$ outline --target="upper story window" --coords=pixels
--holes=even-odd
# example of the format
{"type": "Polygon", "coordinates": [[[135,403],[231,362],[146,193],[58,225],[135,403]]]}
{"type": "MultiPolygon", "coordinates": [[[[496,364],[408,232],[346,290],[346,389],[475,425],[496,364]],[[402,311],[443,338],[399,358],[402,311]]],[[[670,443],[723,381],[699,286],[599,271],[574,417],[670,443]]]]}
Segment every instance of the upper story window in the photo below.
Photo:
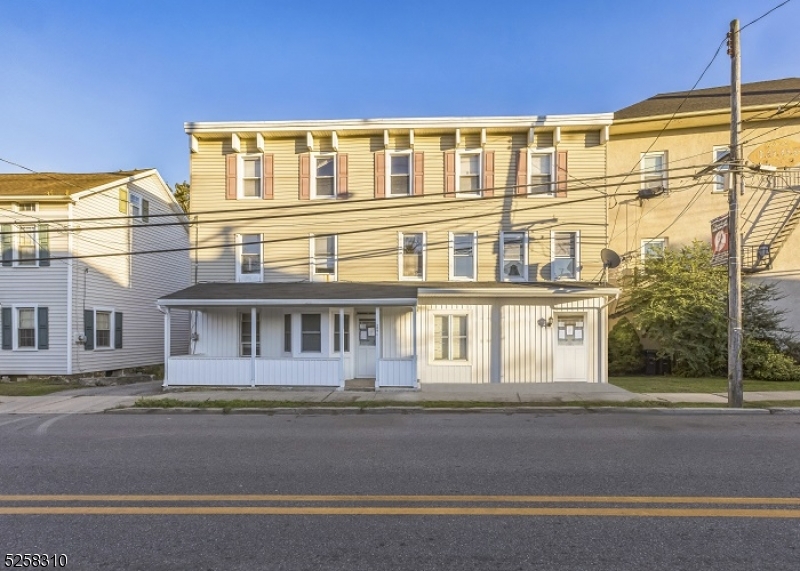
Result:
{"type": "Polygon", "coordinates": [[[457,156],[458,159],[456,163],[457,173],[456,179],[457,183],[456,191],[457,195],[466,196],[481,196],[482,155],[482,151],[460,151],[457,156]]]}
{"type": "Polygon", "coordinates": [[[450,233],[450,280],[476,280],[477,260],[476,252],[477,240],[477,234],[473,232],[468,233],[450,233]]]}
{"type": "Polygon", "coordinates": [[[128,200],[129,204],[128,214],[136,221],[143,222],[149,222],[149,201],[137,194],[130,191],[128,200]]]}
{"type": "Polygon", "coordinates": [[[667,238],[653,238],[651,239],[645,239],[641,240],[641,258],[645,263],[648,259],[663,258],[667,243],[667,238]]]}
{"type": "Polygon", "coordinates": [[[2,266],[9,267],[30,267],[49,266],[49,238],[50,234],[48,224],[21,224],[17,225],[3,224],[0,227],[0,242],[2,246],[2,266]]]}
{"type": "Polygon", "coordinates": [[[239,193],[239,198],[262,198],[262,178],[263,168],[262,161],[263,157],[260,155],[240,155],[241,167],[241,175],[239,193]]]}
{"type": "Polygon", "coordinates": [[[527,281],[528,277],[528,265],[527,261],[528,241],[527,233],[523,232],[501,232],[500,257],[501,281],[527,281]]]}
{"type": "Polygon", "coordinates": [[[552,241],[551,280],[558,280],[562,279],[575,280],[579,278],[579,273],[578,266],[579,262],[578,251],[578,232],[553,232],[552,241]]]}
{"type": "Polygon", "coordinates": [[[335,198],[337,194],[336,181],[336,154],[326,154],[324,155],[316,155],[313,160],[312,197],[317,198],[335,198]]]}
{"type": "Polygon", "coordinates": [[[400,233],[399,238],[400,242],[399,265],[400,280],[425,280],[425,233],[400,233]]]}
{"type": "Polygon", "coordinates": [[[528,155],[529,164],[528,171],[528,194],[534,196],[546,196],[550,197],[555,196],[553,174],[555,170],[554,166],[555,160],[555,153],[553,149],[538,149],[531,151],[528,155]]]}
{"type": "Polygon", "coordinates": [[[338,240],[336,235],[330,235],[326,236],[313,236],[311,239],[311,279],[318,281],[335,281],[337,278],[337,244],[338,240]]]}
{"type": "Polygon", "coordinates": [[[390,196],[403,196],[411,194],[412,190],[411,186],[412,182],[412,156],[410,152],[405,153],[390,153],[388,157],[388,185],[387,194],[390,196]]]}
{"type": "Polygon", "coordinates": [[[262,247],[262,234],[236,234],[236,257],[237,261],[236,270],[236,280],[239,282],[262,282],[263,272],[262,247]]]}
{"type": "Polygon", "coordinates": [[[641,160],[641,172],[642,188],[654,189],[659,188],[667,189],[667,156],[666,152],[652,152],[643,154],[641,160]]]}
{"type": "MultiPolygon", "coordinates": [[[[726,192],[727,188],[726,184],[727,172],[729,169],[728,165],[721,165],[716,168],[717,173],[714,177],[713,192],[726,192]]],[[[729,147],[725,146],[715,146],[713,149],[713,162],[719,161],[729,153],[729,147]]]]}
{"type": "Polygon", "coordinates": [[[16,208],[17,212],[36,212],[38,209],[38,203],[34,202],[28,202],[24,203],[17,203],[16,208]]]}

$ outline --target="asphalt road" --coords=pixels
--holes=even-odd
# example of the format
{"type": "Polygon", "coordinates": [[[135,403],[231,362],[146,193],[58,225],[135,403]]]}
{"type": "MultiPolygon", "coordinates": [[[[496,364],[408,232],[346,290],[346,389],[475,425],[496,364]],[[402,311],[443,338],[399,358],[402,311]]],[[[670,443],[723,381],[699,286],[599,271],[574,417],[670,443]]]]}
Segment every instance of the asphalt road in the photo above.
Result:
{"type": "Polygon", "coordinates": [[[513,570],[522,569],[799,569],[800,553],[800,415],[572,414],[464,414],[438,415],[124,415],[0,416],[0,556],[16,553],[67,554],[69,569],[199,569],[204,570],[305,569],[346,570],[405,569],[513,570]]]}

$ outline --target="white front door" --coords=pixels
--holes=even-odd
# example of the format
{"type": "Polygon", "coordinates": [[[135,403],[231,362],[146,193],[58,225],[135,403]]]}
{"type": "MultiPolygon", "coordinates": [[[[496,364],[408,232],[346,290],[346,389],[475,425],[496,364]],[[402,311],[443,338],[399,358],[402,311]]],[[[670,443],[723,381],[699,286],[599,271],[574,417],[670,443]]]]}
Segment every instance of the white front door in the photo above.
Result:
{"type": "Polygon", "coordinates": [[[358,316],[358,334],[356,348],[356,377],[361,378],[375,378],[376,366],[376,321],[374,316],[358,316]]]}
{"type": "Polygon", "coordinates": [[[588,381],[588,357],[586,333],[587,332],[585,315],[558,315],[557,320],[554,360],[554,380],[571,382],[588,381]]]}

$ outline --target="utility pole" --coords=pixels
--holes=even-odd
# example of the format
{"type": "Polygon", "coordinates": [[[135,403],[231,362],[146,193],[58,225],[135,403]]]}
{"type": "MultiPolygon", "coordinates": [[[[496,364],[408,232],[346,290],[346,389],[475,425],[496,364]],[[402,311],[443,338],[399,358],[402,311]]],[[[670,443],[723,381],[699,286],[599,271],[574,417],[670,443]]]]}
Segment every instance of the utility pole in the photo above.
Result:
{"type": "Polygon", "coordinates": [[[738,408],[743,407],[743,379],[742,356],[743,341],[741,287],[741,259],[742,249],[739,231],[739,211],[738,198],[741,184],[743,189],[743,159],[739,141],[739,130],[741,122],[741,68],[739,19],[731,21],[728,37],[728,53],[731,57],[731,131],[730,136],[731,182],[728,192],[729,204],[728,231],[729,235],[728,264],[729,283],[728,326],[728,406],[738,408]]]}

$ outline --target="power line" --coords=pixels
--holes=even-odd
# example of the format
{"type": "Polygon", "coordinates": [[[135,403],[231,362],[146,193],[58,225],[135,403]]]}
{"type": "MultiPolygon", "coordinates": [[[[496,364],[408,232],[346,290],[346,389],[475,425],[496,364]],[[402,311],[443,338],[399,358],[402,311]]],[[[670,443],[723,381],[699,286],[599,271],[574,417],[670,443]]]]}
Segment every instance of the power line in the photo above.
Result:
{"type": "Polygon", "coordinates": [[[744,25],[739,29],[739,34],[745,29],[750,26],[756,23],[770,14],[792,1],[790,0],[785,0],[758,17],[744,25]]]}

